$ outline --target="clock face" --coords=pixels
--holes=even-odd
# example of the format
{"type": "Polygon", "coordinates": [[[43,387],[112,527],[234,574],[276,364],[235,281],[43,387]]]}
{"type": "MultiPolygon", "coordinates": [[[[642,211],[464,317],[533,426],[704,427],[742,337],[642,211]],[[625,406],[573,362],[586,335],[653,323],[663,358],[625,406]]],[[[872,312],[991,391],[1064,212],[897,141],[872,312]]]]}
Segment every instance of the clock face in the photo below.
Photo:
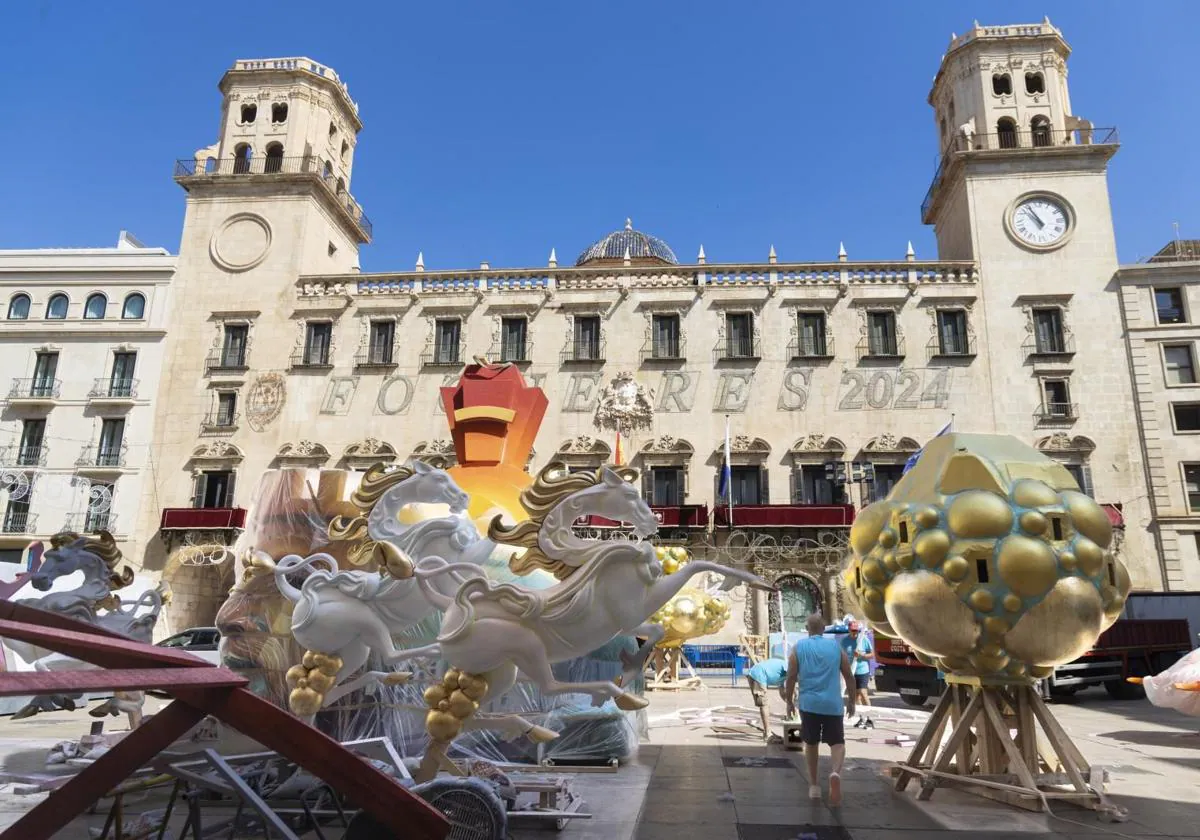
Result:
{"type": "Polygon", "coordinates": [[[1067,232],[1069,224],[1069,217],[1063,206],[1051,199],[1043,197],[1032,197],[1018,203],[1012,213],[1011,226],[1017,237],[1027,244],[1041,248],[1052,247],[1063,239],[1067,232]]]}

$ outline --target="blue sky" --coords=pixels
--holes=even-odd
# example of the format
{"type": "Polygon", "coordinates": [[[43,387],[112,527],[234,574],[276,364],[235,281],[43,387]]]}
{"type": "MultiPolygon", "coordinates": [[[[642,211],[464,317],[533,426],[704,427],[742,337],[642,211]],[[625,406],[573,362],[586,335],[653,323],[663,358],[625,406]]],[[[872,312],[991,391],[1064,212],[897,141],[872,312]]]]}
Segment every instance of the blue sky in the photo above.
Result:
{"type": "Polygon", "coordinates": [[[704,245],[710,261],[759,260],[773,243],[781,260],[831,260],[844,240],[851,259],[900,258],[910,238],[920,257],[934,257],[932,229],[921,226],[918,209],[933,171],[936,129],[925,96],[951,33],[982,24],[1037,22],[1047,13],[1075,50],[1069,65],[1073,109],[1099,126],[1118,125],[1123,144],[1110,173],[1121,261],[1147,257],[1171,238],[1174,221],[1184,237],[1200,238],[1200,111],[1195,106],[1195,33],[1200,30],[1200,2],[884,2],[860,3],[574,2],[470,3],[453,2],[196,4],[26,0],[8,4],[4,20],[5,182],[0,209],[0,248],[110,245],[123,227],[149,243],[177,250],[185,195],[171,180],[172,162],[216,140],[219,115],[218,79],[235,58],[306,55],[334,67],[348,83],[365,125],[356,154],[353,190],[375,224],[376,242],[362,251],[366,271],[410,269],[420,249],[429,268],[542,265],[553,245],[563,263],[631,215],[636,227],[664,238],[686,262],[704,245]]]}

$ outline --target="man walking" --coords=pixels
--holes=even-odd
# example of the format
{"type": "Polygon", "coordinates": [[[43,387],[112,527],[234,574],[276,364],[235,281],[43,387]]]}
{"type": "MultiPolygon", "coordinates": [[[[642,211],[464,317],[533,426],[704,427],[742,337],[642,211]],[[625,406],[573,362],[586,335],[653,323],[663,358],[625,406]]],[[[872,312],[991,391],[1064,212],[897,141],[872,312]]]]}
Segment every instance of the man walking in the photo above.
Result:
{"type": "Polygon", "coordinates": [[[831,771],[829,777],[829,806],[834,807],[841,805],[842,796],[840,775],[845,757],[843,715],[847,710],[853,716],[855,703],[853,691],[849,687],[855,683],[849,660],[837,641],[824,636],[825,622],[821,615],[813,614],[806,621],[808,637],[797,642],[789,656],[787,673],[782,694],[788,704],[789,718],[795,705],[796,687],[799,680],[799,703],[802,737],[809,780],[809,799],[820,800],[822,791],[818,775],[819,745],[822,741],[831,748],[831,771]],[[846,700],[843,704],[842,679],[847,687],[846,700]]]}
{"type": "MultiPolygon", "coordinates": [[[[854,687],[856,694],[856,706],[870,708],[869,683],[871,668],[870,662],[875,659],[875,653],[871,639],[858,621],[851,621],[849,625],[850,655],[854,677],[854,687]]],[[[861,714],[855,724],[855,728],[875,728],[870,716],[861,714]]],[[[847,717],[852,716],[852,712],[847,717]]]]}
{"type": "Polygon", "coordinates": [[[769,715],[768,689],[779,689],[783,687],[788,664],[781,658],[768,658],[758,663],[747,671],[746,676],[755,705],[758,709],[762,725],[764,743],[770,743],[772,736],[769,715]]]}

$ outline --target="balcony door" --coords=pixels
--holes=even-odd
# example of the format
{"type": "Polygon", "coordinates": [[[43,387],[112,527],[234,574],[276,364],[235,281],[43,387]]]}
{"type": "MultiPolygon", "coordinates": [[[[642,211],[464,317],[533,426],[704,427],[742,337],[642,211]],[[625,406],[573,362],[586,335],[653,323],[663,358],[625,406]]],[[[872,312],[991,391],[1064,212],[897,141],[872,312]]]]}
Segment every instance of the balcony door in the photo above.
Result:
{"type": "Polygon", "coordinates": [[[53,396],[56,372],[59,356],[58,352],[37,353],[31,392],[31,396],[53,396]]]}
{"type": "Polygon", "coordinates": [[[97,466],[119,466],[121,454],[125,421],[121,418],[111,418],[102,420],[99,447],[96,462],[97,466]]]}
{"type": "Polygon", "coordinates": [[[230,368],[244,367],[248,340],[248,326],[244,324],[226,324],[222,352],[222,366],[230,368]]]}
{"type": "Polygon", "coordinates": [[[109,387],[109,395],[115,397],[132,397],[133,383],[137,354],[133,352],[118,352],[114,354],[109,387]]]}
{"type": "Polygon", "coordinates": [[[104,530],[112,531],[114,524],[112,507],[115,488],[113,484],[93,482],[91,486],[90,498],[94,500],[89,506],[85,514],[83,532],[88,533],[104,530]]]}
{"type": "Polygon", "coordinates": [[[18,465],[25,466],[31,466],[38,465],[41,460],[46,420],[40,419],[27,419],[23,421],[21,437],[18,454],[18,465]]]}
{"type": "Polygon", "coordinates": [[[731,470],[731,496],[734,506],[765,504],[762,484],[764,470],[757,466],[734,466],[731,470]]]}
{"type": "Polygon", "coordinates": [[[204,471],[197,476],[195,482],[192,507],[203,509],[225,509],[233,507],[234,498],[235,474],[231,471],[204,471]]]}
{"type": "Polygon", "coordinates": [[[684,487],[683,469],[678,467],[653,467],[650,471],[651,482],[649,504],[656,506],[677,506],[683,504],[684,487]]]}

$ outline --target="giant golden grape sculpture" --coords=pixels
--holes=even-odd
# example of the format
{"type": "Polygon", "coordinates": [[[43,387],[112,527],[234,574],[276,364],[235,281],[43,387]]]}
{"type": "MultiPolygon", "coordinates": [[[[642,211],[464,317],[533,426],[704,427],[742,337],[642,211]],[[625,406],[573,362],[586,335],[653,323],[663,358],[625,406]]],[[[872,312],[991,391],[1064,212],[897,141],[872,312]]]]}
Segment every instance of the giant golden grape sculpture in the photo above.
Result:
{"type": "Polygon", "coordinates": [[[1111,552],[1112,526],[1104,510],[1080,490],[1064,466],[1009,436],[954,434],[934,438],[887,499],[864,508],[852,528],[844,581],[856,608],[876,631],[909,643],[920,661],[951,674],[989,678],[1043,678],[1057,665],[1074,660],[1091,648],[1100,633],[1118,619],[1132,585],[1127,570],[1111,552]]]}
{"type": "MultiPolygon", "coordinates": [[[[688,640],[714,634],[722,628],[731,614],[731,605],[726,599],[708,594],[703,590],[695,587],[686,587],[650,617],[649,622],[661,625],[665,631],[665,636],[655,647],[667,649],[678,648],[688,640]]],[[[655,549],[659,561],[662,565],[664,574],[673,574],[692,559],[685,548],[660,546],[655,549]]]]}

